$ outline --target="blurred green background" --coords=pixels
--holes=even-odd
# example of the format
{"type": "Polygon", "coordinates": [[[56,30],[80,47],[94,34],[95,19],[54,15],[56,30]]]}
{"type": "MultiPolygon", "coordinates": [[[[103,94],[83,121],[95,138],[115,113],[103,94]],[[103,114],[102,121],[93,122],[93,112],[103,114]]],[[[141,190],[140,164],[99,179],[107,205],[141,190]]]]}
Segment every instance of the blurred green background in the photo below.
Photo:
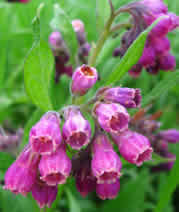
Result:
{"type": "MultiPolygon", "coordinates": [[[[98,23],[96,17],[96,0],[32,0],[27,4],[7,4],[4,0],[0,0],[0,123],[2,127],[5,123],[13,129],[21,128],[28,128],[34,120],[29,121],[36,110],[36,108],[26,94],[24,89],[23,70],[24,61],[33,44],[32,21],[41,2],[46,3],[41,13],[41,33],[43,40],[48,41],[48,36],[52,31],[50,24],[53,17],[53,7],[54,3],[58,3],[62,4],[65,11],[70,19],[82,19],[85,24],[86,33],[89,43],[96,42],[99,36],[99,32],[98,23]]],[[[83,200],[75,189],[73,180],[69,180],[68,184],[64,188],[60,188],[59,196],[53,205],[52,209],[46,211],[94,212],[97,211],[105,212],[109,211],[130,212],[144,212],[153,211],[159,199],[163,187],[167,182],[169,173],[151,174],[147,166],[140,168],[136,168],[132,166],[126,166],[123,170],[124,175],[121,179],[121,190],[116,200],[101,201],[93,193],[83,200]]],[[[152,112],[159,110],[163,110],[163,115],[160,119],[163,129],[171,128],[175,128],[179,129],[179,84],[175,85],[169,90],[163,90],[162,95],[153,102],[152,112]]],[[[2,185],[0,188],[0,211],[5,212],[25,212],[39,211],[38,207],[30,195],[26,198],[14,195],[9,192],[3,190],[2,185]]],[[[168,77],[171,73],[161,73],[156,76],[152,76],[145,72],[137,79],[131,79],[128,75],[120,82],[124,86],[141,88],[144,97],[162,80],[168,77]]],[[[112,57],[112,52],[115,47],[120,45],[120,39],[109,39],[98,60],[97,68],[101,73],[101,77],[106,78],[113,68],[119,61],[112,57]]],[[[54,85],[52,91],[54,92],[53,101],[55,108],[59,109],[68,101],[66,97],[69,93],[68,84],[70,81],[65,75],[60,81],[58,85],[54,85]]],[[[13,160],[12,156],[4,153],[0,153],[0,180],[3,181],[4,173],[13,160]]],[[[171,42],[172,52],[176,57],[178,70],[179,64],[179,33],[176,31],[169,35],[171,42]]],[[[164,212],[179,212],[179,189],[177,189],[166,208],[164,212]]],[[[165,0],[165,3],[168,4],[169,10],[179,15],[179,2],[176,0],[169,1],[165,0]]],[[[116,8],[131,1],[128,0],[112,0],[116,8]]],[[[170,150],[177,155],[179,145],[173,145],[170,150]]],[[[28,135],[22,140],[27,143],[28,135]]],[[[39,117],[43,113],[39,112],[39,117]]],[[[106,14],[104,14],[104,19],[106,18],[106,14]]],[[[124,20],[125,16],[121,18],[124,20]]]]}

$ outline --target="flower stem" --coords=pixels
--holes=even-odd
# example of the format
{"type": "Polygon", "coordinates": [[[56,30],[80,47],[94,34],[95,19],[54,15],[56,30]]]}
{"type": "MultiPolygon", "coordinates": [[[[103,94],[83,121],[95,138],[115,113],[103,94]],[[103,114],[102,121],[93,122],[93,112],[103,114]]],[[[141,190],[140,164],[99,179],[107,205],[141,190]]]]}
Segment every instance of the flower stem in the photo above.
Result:
{"type": "Polygon", "coordinates": [[[99,54],[102,49],[104,44],[107,39],[109,34],[110,34],[110,29],[112,24],[115,17],[116,16],[112,13],[106,24],[104,28],[104,30],[101,35],[98,41],[97,42],[96,46],[93,51],[91,56],[90,56],[88,64],[91,66],[95,66],[96,61],[99,54]]]}

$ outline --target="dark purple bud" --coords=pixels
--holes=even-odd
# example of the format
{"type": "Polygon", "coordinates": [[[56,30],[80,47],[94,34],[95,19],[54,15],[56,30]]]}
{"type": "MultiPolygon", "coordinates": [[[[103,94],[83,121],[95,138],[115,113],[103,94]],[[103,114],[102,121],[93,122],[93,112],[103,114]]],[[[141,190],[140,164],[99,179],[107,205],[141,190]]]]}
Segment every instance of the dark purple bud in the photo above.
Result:
{"type": "Polygon", "coordinates": [[[163,139],[171,143],[175,143],[179,142],[179,131],[175,129],[168,129],[170,130],[166,130],[159,132],[158,136],[163,139]]]}
{"type": "Polygon", "coordinates": [[[170,71],[170,70],[174,70],[176,66],[176,61],[174,56],[169,53],[169,54],[162,56],[159,61],[159,65],[161,70],[170,71]]]}
{"type": "Polygon", "coordinates": [[[141,64],[138,64],[132,67],[132,69],[127,73],[129,73],[131,77],[135,78],[139,77],[142,71],[143,67],[141,64]]]}

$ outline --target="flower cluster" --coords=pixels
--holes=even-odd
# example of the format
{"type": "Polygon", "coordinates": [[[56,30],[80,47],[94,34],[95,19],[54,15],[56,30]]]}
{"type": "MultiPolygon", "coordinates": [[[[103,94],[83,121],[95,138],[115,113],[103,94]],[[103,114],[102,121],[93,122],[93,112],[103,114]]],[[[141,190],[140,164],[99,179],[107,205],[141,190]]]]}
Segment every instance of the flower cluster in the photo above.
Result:
{"type": "MultiPolygon", "coordinates": [[[[43,115],[39,122],[31,128],[29,138],[29,143],[17,159],[8,170],[5,176],[5,189],[8,189],[15,193],[20,193],[24,195],[31,191],[33,196],[41,207],[48,206],[55,200],[57,193],[57,185],[66,183],[67,178],[72,174],[76,180],[76,186],[81,195],[85,196],[91,191],[96,190],[97,195],[102,199],[111,199],[117,196],[120,186],[119,179],[121,175],[122,164],[119,155],[114,151],[112,141],[108,135],[111,135],[118,147],[120,154],[130,163],[140,166],[143,162],[151,159],[152,150],[150,143],[146,137],[129,129],[130,116],[127,110],[130,108],[136,108],[140,106],[141,96],[139,89],[117,87],[115,88],[106,87],[99,89],[94,98],[85,105],[72,105],[64,108],[59,112],[63,116],[64,122],[61,135],[59,113],[51,111],[43,115]],[[92,132],[90,123],[82,114],[83,110],[90,111],[95,123],[95,131],[92,139],[92,132]],[[66,151],[70,148],[78,151],[69,159],[66,151]]],[[[85,95],[88,91],[96,82],[98,78],[98,74],[96,69],[87,65],[83,65],[77,68],[72,77],[71,91],[73,95],[73,99],[85,95]]]]}
{"type": "Polygon", "coordinates": [[[155,153],[159,155],[163,158],[166,159],[166,162],[162,162],[162,163],[153,167],[152,168],[153,171],[166,171],[170,170],[173,166],[174,162],[176,158],[174,154],[170,153],[168,145],[168,143],[176,144],[175,143],[179,142],[179,131],[175,129],[163,130],[159,131],[161,124],[161,123],[155,120],[161,115],[160,111],[154,114],[149,116],[145,115],[144,110],[136,113],[131,122],[131,126],[138,132],[144,135],[149,138],[150,141],[152,146],[155,153]]]}
{"type": "Polygon", "coordinates": [[[171,71],[175,69],[176,63],[175,58],[170,52],[170,42],[168,38],[167,39],[167,34],[172,31],[179,27],[179,17],[174,14],[169,12],[167,7],[162,0],[141,0],[141,1],[134,3],[130,5],[129,10],[133,18],[133,27],[123,35],[121,47],[116,49],[114,52],[114,56],[119,56],[117,55],[123,56],[129,47],[142,31],[152,24],[156,20],[161,17],[163,18],[152,30],[149,34],[145,46],[142,56],[139,61],[129,72],[131,76],[135,77],[139,76],[144,67],[148,73],[153,74],[157,74],[160,70],[167,71],[171,71]]]}
{"type": "MultiPolygon", "coordinates": [[[[53,31],[49,37],[49,44],[50,44],[54,54],[55,58],[56,69],[55,76],[55,80],[57,84],[59,80],[61,75],[65,74],[70,77],[71,77],[73,72],[73,68],[71,64],[69,64],[70,56],[70,54],[66,44],[60,32],[58,31],[53,31]]],[[[76,35],[78,42],[79,47],[78,52],[78,60],[83,63],[87,63],[86,58],[88,55],[90,50],[90,46],[88,42],[86,40],[85,30],[83,22],[80,20],[73,20],[72,22],[72,26],[76,34],[76,35]]]]}

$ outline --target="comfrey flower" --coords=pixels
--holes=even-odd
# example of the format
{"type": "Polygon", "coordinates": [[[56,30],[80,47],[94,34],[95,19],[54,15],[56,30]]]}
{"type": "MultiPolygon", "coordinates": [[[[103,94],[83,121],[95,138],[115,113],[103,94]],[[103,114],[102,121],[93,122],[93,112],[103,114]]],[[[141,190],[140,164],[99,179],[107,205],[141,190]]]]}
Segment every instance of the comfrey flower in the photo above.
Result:
{"type": "Polygon", "coordinates": [[[113,88],[105,88],[98,91],[97,96],[99,96],[99,98],[104,100],[105,101],[110,101],[115,103],[119,103],[125,107],[128,108],[133,108],[140,107],[141,99],[141,94],[140,89],[124,88],[120,87],[117,87],[113,88]]]}
{"type": "Polygon", "coordinates": [[[71,88],[72,94],[77,95],[82,95],[86,94],[89,89],[95,84],[98,78],[98,74],[96,69],[87,65],[82,65],[82,66],[77,68],[73,74],[72,79],[72,83],[71,88]]]}
{"type": "Polygon", "coordinates": [[[129,10],[133,18],[133,22],[134,26],[126,33],[124,35],[122,39],[122,46],[116,50],[114,56],[119,56],[117,55],[123,56],[129,47],[137,37],[140,33],[142,31],[152,24],[155,20],[163,16],[163,19],[159,21],[159,22],[152,30],[149,34],[148,38],[146,42],[142,57],[140,59],[137,65],[133,67],[129,73],[131,76],[135,77],[139,76],[141,71],[144,66],[148,73],[153,74],[157,74],[161,70],[166,71],[170,71],[174,70],[176,65],[175,58],[170,52],[170,40],[166,37],[168,33],[176,29],[179,25],[179,17],[174,14],[169,12],[167,7],[162,0],[143,0],[132,4],[129,10]]]}
{"type": "Polygon", "coordinates": [[[153,151],[149,141],[146,137],[138,133],[130,131],[127,131],[119,135],[113,135],[113,138],[116,143],[118,146],[120,154],[124,157],[124,159],[131,163],[138,165],[136,166],[140,166],[146,161],[151,160],[152,156],[152,151],[153,151]]]}
{"type": "Polygon", "coordinates": [[[158,137],[167,141],[171,143],[175,143],[179,142],[179,131],[175,129],[171,129],[167,130],[161,131],[158,133],[158,137]]]}
{"type": "Polygon", "coordinates": [[[19,156],[15,162],[10,166],[5,175],[5,184],[4,189],[10,190],[11,191],[16,194],[21,193],[22,195],[26,195],[27,193],[31,191],[33,185],[36,179],[38,166],[39,158],[39,156],[31,151],[31,149],[29,145],[28,145],[19,156]]]}
{"type": "Polygon", "coordinates": [[[91,132],[91,128],[89,123],[82,115],[79,109],[74,107],[69,107],[71,108],[67,108],[65,112],[65,120],[66,120],[63,127],[63,138],[67,144],[68,144],[74,149],[80,150],[82,147],[86,145],[90,142],[91,132]]]}
{"type": "Polygon", "coordinates": [[[30,143],[32,147],[32,151],[37,153],[45,155],[46,154],[51,154],[51,153],[56,151],[57,148],[60,144],[62,139],[60,129],[60,122],[59,115],[55,112],[48,112],[43,116],[37,124],[33,126],[30,132],[30,143]]]}
{"type": "Polygon", "coordinates": [[[122,164],[119,157],[115,151],[114,152],[113,148],[105,134],[97,134],[94,139],[93,144],[93,155],[92,162],[91,167],[92,165],[92,171],[93,175],[97,178],[97,183],[100,184],[108,183],[109,184],[115,183],[120,176],[121,176],[121,172],[122,164]]]}
{"type": "Polygon", "coordinates": [[[113,103],[109,104],[105,103],[97,103],[94,108],[94,114],[97,119],[99,124],[106,132],[113,133],[118,133],[123,131],[127,129],[128,127],[129,119],[129,115],[126,109],[121,105],[113,103]]]}
{"type": "Polygon", "coordinates": [[[96,192],[100,199],[101,198],[102,200],[109,199],[113,199],[117,196],[120,189],[120,185],[119,181],[115,181],[117,182],[110,184],[104,183],[106,184],[97,184],[96,188],[96,192]]]}
{"type": "Polygon", "coordinates": [[[39,165],[40,179],[45,182],[46,182],[46,184],[50,186],[54,186],[58,184],[63,184],[65,183],[67,178],[70,174],[71,170],[71,162],[66,153],[64,144],[62,144],[56,151],[50,155],[46,155],[42,156],[39,165]]]}
{"type": "Polygon", "coordinates": [[[56,199],[57,193],[58,191],[57,186],[50,186],[46,184],[38,179],[33,186],[31,192],[32,192],[32,196],[37,202],[40,208],[45,208],[43,207],[48,206],[50,209],[52,202],[56,199]]]}

